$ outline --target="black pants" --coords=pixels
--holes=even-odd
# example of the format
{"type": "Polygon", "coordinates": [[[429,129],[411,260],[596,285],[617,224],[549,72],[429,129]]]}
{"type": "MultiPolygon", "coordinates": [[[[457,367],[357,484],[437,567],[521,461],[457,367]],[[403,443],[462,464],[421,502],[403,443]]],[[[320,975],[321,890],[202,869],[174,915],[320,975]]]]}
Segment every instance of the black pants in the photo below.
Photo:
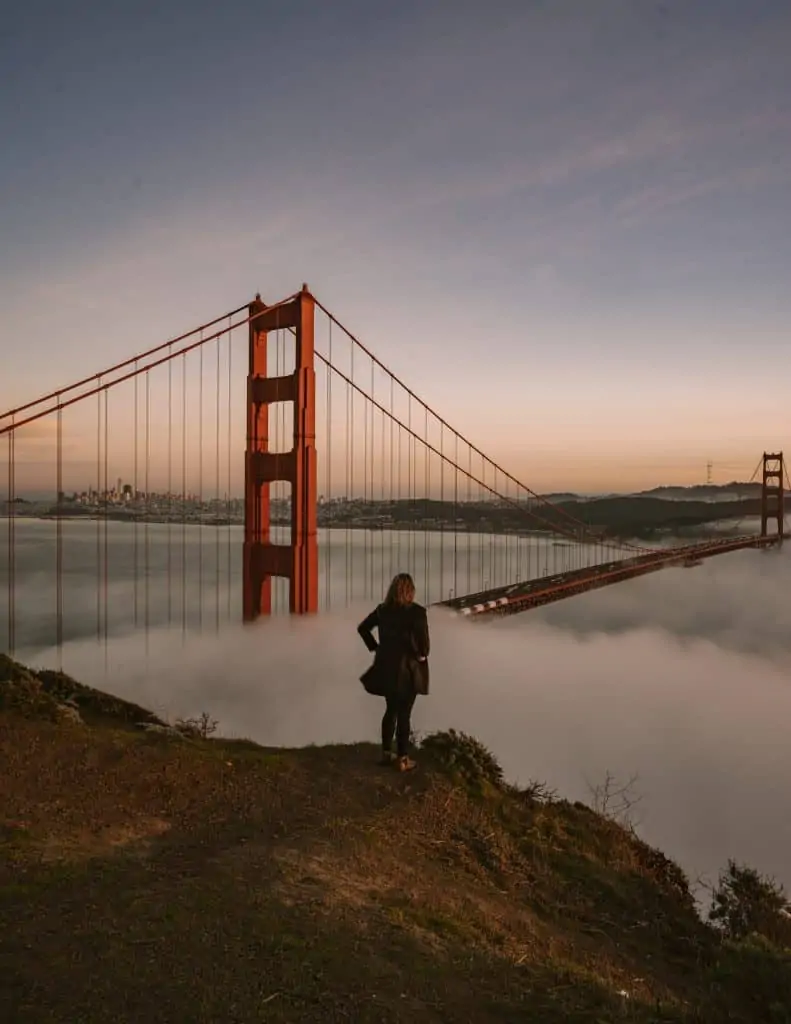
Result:
{"type": "Polygon", "coordinates": [[[411,729],[411,715],[417,694],[413,692],[408,695],[395,695],[386,697],[386,708],[382,721],[382,745],[384,751],[391,751],[394,732],[397,738],[397,753],[400,758],[408,754],[411,729]]]}

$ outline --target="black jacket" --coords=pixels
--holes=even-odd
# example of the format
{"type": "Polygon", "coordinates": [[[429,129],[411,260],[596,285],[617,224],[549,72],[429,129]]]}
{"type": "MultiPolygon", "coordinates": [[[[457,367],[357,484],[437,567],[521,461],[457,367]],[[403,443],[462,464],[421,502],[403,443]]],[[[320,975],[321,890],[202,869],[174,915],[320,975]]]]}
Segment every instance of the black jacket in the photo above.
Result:
{"type": "Polygon", "coordinates": [[[429,670],[427,658],[430,652],[430,642],[426,608],[414,602],[408,605],[398,606],[378,605],[358,627],[358,631],[369,651],[375,652],[374,663],[361,679],[368,692],[384,696],[429,694],[429,670]],[[378,632],[378,643],[372,634],[375,627],[378,632]]]}

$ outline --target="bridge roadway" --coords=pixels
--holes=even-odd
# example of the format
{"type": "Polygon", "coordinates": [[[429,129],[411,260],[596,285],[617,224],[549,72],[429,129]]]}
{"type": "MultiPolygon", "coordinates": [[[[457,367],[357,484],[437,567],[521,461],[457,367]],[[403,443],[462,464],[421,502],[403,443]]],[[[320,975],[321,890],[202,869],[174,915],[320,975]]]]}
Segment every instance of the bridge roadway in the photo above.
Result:
{"type": "Polygon", "coordinates": [[[667,549],[633,557],[496,588],[436,603],[436,606],[449,608],[457,614],[475,619],[496,615],[513,614],[672,566],[695,566],[706,558],[746,548],[766,548],[779,544],[780,538],[776,535],[763,537],[757,536],[744,536],[667,549]]]}

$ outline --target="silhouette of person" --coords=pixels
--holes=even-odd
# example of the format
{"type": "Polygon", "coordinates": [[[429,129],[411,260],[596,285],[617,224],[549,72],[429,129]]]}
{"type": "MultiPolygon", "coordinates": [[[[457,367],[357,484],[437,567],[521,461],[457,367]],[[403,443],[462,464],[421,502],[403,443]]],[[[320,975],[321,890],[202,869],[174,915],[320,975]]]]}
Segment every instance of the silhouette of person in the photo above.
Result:
{"type": "Polygon", "coordinates": [[[429,693],[429,665],[430,641],[426,609],[415,601],[415,583],[408,573],[400,573],[393,578],[384,600],[358,625],[358,632],[369,651],[374,652],[374,662],[360,679],[368,693],[385,697],[386,705],[381,727],[382,764],[393,764],[401,771],[410,771],[417,765],[409,756],[412,711],[417,695],[429,693]],[[397,746],[396,756],[392,751],[394,732],[397,746]],[[378,633],[378,643],[373,634],[374,628],[378,633]]]}

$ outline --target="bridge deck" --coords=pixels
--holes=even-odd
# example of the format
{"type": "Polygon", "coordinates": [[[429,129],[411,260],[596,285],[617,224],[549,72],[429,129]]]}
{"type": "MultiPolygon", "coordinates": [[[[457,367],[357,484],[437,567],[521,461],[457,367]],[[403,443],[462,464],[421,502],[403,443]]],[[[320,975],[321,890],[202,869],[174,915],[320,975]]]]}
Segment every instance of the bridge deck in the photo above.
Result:
{"type": "Polygon", "coordinates": [[[740,537],[695,544],[601,564],[548,577],[542,577],[436,603],[440,607],[445,607],[463,616],[475,618],[518,613],[545,604],[672,566],[692,566],[707,558],[746,548],[766,548],[778,544],[780,539],[777,535],[769,537],[740,537]]]}

